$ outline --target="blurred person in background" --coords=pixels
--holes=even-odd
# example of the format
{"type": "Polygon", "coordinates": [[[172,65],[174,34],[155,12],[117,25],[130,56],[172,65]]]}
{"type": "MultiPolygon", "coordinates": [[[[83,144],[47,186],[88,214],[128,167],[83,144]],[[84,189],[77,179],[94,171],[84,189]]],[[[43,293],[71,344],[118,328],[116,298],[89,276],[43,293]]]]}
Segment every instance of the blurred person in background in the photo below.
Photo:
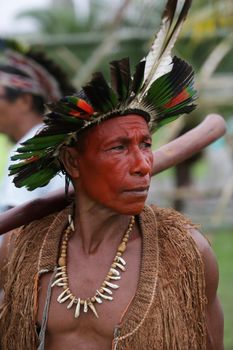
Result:
{"type": "MultiPolygon", "coordinates": [[[[173,200],[173,203],[172,207],[176,210],[181,212],[185,210],[186,201],[184,196],[182,196],[183,190],[187,190],[191,189],[195,187],[195,183],[193,175],[193,168],[202,157],[203,155],[203,151],[200,151],[182,162],[178,164],[174,167],[174,176],[175,186],[177,191],[175,196],[173,200]]],[[[199,124],[201,118],[195,118],[189,119],[184,121],[184,125],[174,137],[179,137],[195,127],[199,124]]]]}
{"type": "MultiPolygon", "coordinates": [[[[4,62],[0,64],[0,132],[6,135],[15,145],[10,152],[9,160],[14,154],[15,150],[27,139],[35,135],[42,125],[42,117],[45,112],[45,103],[57,101],[63,94],[72,94],[75,90],[68,78],[61,68],[50,59],[46,57],[44,52],[31,49],[23,46],[14,40],[4,39],[0,39],[0,50],[3,54],[4,62]]],[[[2,182],[0,188],[0,211],[4,211],[8,209],[39,197],[49,192],[60,188],[64,188],[64,176],[56,176],[49,185],[31,192],[24,189],[16,188],[8,176],[8,163],[3,175],[2,182]]]]}

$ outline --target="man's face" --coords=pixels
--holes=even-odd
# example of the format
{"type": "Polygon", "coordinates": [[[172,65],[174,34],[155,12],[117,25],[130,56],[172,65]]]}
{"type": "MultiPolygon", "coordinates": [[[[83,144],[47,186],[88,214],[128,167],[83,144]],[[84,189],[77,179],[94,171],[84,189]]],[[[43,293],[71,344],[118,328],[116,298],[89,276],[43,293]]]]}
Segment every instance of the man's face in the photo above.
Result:
{"type": "Polygon", "coordinates": [[[89,131],[85,142],[86,148],[79,156],[79,171],[78,188],[94,201],[119,213],[132,215],[138,213],[143,209],[149,188],[151,176],[153,157],[151,147],[151,138],[146,121],[141,116],[135,115],[128,115],[130,116],[118,117],[107,120],[89,131]]]}
{"type": "Polygon", "coordinates": [[[5,88],[2,86],[0,86],[0,133],[4,133],[8,135],[10,138],[11,134],[11,130],[16,127],[15,122],[18,115],[17,112],[17,108],[15,107],[15,103],[7,100],[6,95],[5,88]]]}

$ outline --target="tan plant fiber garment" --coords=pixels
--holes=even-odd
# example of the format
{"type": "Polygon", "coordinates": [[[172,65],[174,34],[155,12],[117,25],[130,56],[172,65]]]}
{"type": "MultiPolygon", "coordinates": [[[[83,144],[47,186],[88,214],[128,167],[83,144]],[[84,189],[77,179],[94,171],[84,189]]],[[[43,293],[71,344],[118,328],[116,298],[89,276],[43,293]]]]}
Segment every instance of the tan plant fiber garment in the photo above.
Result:
{"type": "MultiPolygon", "coordinates": [[[[192,224],[180,214],[170,209],[161,209],[154,206],[146,206],[138,218],[142,234],[142,255],[141,268],[137,291],[122,320],[115,330],[112,349],[118,350],[206,350],[205,337],[206,333],[204,281],[203,264],[200,254],[192,238],[186,229],[192,224]]],[[[67,217],[72,208],[68,207],[62,211],[30,224],[14,232],[14,247],[8,266],[7,280],[5,286],[5,297],[4,302],[0,309],[0,334],[1,350],[36,350],[38,346],[38,337],[36,331],[36,319],[39,275],[53,270],[57,262],[59,244],[62,232],[67,224],[67,217]]]]}

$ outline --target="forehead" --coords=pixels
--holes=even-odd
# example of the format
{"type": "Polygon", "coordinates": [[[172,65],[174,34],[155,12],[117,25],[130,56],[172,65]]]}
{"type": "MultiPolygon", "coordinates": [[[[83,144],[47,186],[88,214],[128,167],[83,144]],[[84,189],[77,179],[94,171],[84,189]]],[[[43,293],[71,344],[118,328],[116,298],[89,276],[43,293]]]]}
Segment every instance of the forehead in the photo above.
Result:
{"type": "Polygon", "coordinates": [[[89,136],[93,139],[100,142],[104,141],[108,139],[112,139],[122,137],[126,137],[143,136],[147,137],[151,135],[149,131],[148,126],[145,120],[142,116],[132,114],[132,115],[123,116],[115,117],[111,119],[105,121],[90,130],[89,136]]]}

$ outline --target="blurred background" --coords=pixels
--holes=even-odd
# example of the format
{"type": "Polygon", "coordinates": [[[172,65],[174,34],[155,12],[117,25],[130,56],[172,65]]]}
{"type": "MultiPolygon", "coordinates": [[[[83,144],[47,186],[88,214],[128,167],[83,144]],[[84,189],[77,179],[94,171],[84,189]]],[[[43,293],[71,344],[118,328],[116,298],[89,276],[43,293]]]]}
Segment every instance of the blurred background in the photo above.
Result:
{"type": "MultiPolygon", "coordinates": [[[[233,4],[232,0],[195,0],[176,46],[175,53],[192,64],[196,73],[196,85],[199,96],[197,110],[185,119],[180,119],[154,135],[154,147],[156,148],[197,125],[209,113],[221,113],[227,124],[227,134],[200,153],[178,166],[161,173],[153,179],[149,202],[155,202],[161,206],[172,206],[188,215],[196,223],[200,223],[202,232],[207,235],[217,255],[220,269],[220,286],[219,293],[223,304],[225,316],[225,350],[233,349],[233,303],[232,299],[233,291],[233,4]]],[[[9,0],[1,3],[0,20],[0,36],[19,39],[35,48],[42,48],[51,57],[59,63],[69,75],[77,89],[90,78],[93,71],[100,70],[108,76],[108,62],[113,59],[129,56],[133,68],[148,51],[156,28],[161,24],[159,20],[166,0],[87,0],[9,0]]],[[[0,179],[7,160],[8,149],[12,146],[6,136],[0,134],[0,179]]]]}

